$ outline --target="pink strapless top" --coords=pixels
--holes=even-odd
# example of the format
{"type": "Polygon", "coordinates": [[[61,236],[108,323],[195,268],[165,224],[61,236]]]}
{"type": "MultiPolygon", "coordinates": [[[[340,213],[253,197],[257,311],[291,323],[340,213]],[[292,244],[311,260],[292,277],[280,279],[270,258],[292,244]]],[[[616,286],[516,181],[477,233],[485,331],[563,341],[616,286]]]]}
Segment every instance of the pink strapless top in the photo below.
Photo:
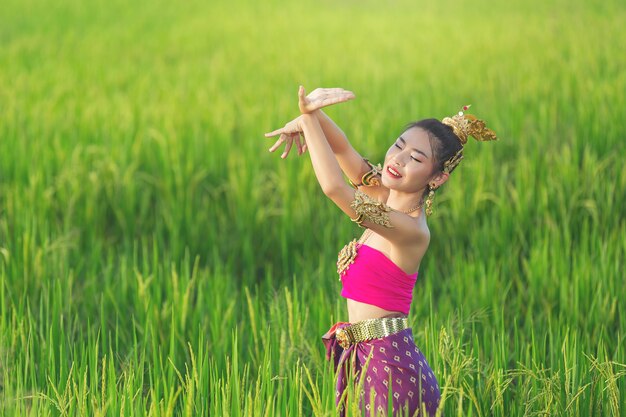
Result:
{"type": "Polygon", "coordinates": [[[385,310],[401,312],[405,314],[409,313],[413,290],[417,277],[417,273],[409,275],[380,251],[364,244],[359,244],[355,260],[341,276],[343,287],[341,296],[365,303],[377,306],[385,310]]]}

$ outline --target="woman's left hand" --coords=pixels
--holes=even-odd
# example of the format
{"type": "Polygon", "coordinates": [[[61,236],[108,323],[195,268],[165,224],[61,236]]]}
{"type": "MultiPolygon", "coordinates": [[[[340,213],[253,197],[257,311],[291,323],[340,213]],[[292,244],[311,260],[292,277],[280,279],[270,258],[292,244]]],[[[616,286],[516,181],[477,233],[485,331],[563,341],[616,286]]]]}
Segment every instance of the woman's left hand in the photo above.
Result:
{"type": "Polygon", "coordinates": [[[284,127],[265,134],[267,138],[280,135],[279,138],[269,150],[269,152],[273,152],[280,147],[281,144],[286,143],[284,152],[281,156],[283,159],[287,157],[295,141],[298,151],[298,155],[302,155],[306,150],[306,146],[302,129],[300,126],[300,117],[299,117],[287,123],[284,127]]]}
{"type": "Polygon", "coordinates": [[[318,88],[306,96],[304,87],[300,85],[298,94],[299,96],[299,109],[302,114],[310,113],[321,108],[355,99],[355,96],[353,92],[340,88],[318,88]]]}

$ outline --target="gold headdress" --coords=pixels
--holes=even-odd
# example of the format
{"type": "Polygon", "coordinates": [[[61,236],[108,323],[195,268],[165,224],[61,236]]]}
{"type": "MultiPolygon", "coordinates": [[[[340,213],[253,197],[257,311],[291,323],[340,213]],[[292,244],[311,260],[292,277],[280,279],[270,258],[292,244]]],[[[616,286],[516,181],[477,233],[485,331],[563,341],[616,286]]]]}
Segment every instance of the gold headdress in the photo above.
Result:
{"type": "Polygon", "coordinates": [[[454,156],[444,163],[444,172],[450,172],[456,167],[463,157],[462,153],[464,145],[467,143],[468,136],[472,136],[478,141],[483,141],[498,140],[494,131],[486,127],[485,122],[470,114],[464,114],[464,111],[468,110],[471,105],[466,105],[457,114],[451,117],[445,117],[441,122],[451,127],[461,143],[462,147],[454,156]]]}

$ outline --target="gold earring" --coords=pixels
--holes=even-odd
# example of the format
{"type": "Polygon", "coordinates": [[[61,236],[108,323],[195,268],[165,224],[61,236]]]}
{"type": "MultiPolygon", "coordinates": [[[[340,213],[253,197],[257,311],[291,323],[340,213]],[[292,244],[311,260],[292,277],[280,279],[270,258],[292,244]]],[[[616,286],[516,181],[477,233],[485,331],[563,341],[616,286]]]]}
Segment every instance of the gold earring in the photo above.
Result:
{"type": "Polygon", "coordinates": [[[435,186],[433,184],[429,184],[429,190],[428,196],[425,202],[426,208],[425,212],[427,216],[431,216],[432,214],[432,202],[433,204],[435,186]]]}

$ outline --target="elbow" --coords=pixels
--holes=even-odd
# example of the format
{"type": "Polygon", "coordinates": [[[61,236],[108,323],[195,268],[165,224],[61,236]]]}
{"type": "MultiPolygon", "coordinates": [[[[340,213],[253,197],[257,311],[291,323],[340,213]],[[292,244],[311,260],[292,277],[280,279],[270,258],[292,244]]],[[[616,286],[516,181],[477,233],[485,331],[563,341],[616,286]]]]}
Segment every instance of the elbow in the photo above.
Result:
{"type": "Polygon", "coordinates": [[[352,188],[348,186],[344,183],[340,183],[336,184],[330,184],[327,186],[323,187],[323,191],[326,196],[336,203],[346,200],[347,201],[351,201],[351,197],[350,193],[352,192],[352,188]]]}
{"type": "Polygon", "coordinates": [[[337,184],[331,183],[322,186],[322,189],[325,195],[329,198],[334,200],[341,192],[342,191],[342,187],[337,184]]]}

